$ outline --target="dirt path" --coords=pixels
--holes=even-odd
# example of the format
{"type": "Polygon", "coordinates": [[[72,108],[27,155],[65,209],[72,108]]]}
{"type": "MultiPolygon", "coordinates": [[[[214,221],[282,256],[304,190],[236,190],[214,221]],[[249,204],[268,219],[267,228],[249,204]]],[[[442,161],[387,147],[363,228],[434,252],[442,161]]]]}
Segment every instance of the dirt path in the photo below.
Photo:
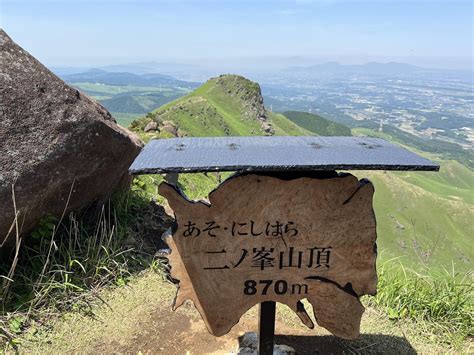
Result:
{"type": "MultiPolygon", "coordinates": [[[[159,274],[148,272],[127,286],[107,291],[102,297],[106,303],[94,307],[92,314],[85,315],[76,313],[67,314],[60,320],[51,325],[51,330],[41,332],[24,339],[19,352],[54,353],[80,353],[177,354],[225,354],[236,350],[244,333],[258,330],[256,306],[243,316],[239,324],[227,335],[217,338],[209,334],[193,305],[189,302],[175,312],[171,311],[171,304],[175,291],[174,286],[162,280],[159,274]]],[[[395,326],[381,314],[369,308],[363,317],[361,337],[354,341],[346,341],[333,336],[320,327],[314,330],[306,329],[295,315],[285,305],[277,307],[276,343],[289,345],[296,349],[298,354],[332,354],[377,353],[409,354],[418,351],[426,353],[443,352],[443,350],[416,337],[416,328],[407,326],[395,326]]]]}

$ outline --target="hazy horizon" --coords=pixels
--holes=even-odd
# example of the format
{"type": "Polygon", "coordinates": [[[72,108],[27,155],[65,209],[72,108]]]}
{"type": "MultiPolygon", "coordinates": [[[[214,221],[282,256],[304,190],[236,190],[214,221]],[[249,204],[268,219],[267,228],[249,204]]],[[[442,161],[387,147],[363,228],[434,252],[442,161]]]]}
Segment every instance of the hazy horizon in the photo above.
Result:
{"type": "Polygon", "coordinates": [[[247,1],[192,1],[108,0],[100,2],[85,0],[48,0],[44,1],[22,0],[0,0],[0,25],[15,41],[49,67],[100,67],[110,65],[149,62],[181,64],[222,70],[261,69],[271,70],[294,66],[304,66],[336,61],[342,64],[361,64],[369,62],[398,62],[431,68],[472,70],[472,2],[463,0],[449,1],[435,1],[417,0],[393,1],[291,0],[251,2],[247,1]]]}
{"type": "MultiPolygon", "coordinates": [[[[408,60],[401,58],[389,60],[385,58],[372,58],[365,60],[347,60],[336,58],[332,59],[318,58],[299,58],[296,60],[292,58],[265,58],[266,62],[262,63],[262,58],[256,57],[254,58],[232,58],[232,62],[225,58],[215,58],[212,63],[198,60],[188,62],[178,59],[174,61],[147,60],[126,62],[115,61],[86,65],[61,65],[48,65],[48,67],[56,69],[82,69],[87,70],[96,69],[108,71],[110,68],[124,66],[134,66],[147,65],[166,66],[187,69],[207,69],[214,68],[215,70],[240,69],[254,69],[257,71],[267,71],[289,69],[293,67],[301,68],[328,64],[329,63],[336,63],[342,66],[355,65],[365,65],[374,63],[381,64],[405,64],[427,69],[463,71],[474,71],[474,68],[469,66],[463,67],[437,66],[432,58],[433,65],[428,62],[423,62],[408,60]],[[216,64],[221,66],[216,68],[216,64]]],[[[469,60],[466,58],[449,58],[442,58],[447,61],[452,60],[469,60]]]]}

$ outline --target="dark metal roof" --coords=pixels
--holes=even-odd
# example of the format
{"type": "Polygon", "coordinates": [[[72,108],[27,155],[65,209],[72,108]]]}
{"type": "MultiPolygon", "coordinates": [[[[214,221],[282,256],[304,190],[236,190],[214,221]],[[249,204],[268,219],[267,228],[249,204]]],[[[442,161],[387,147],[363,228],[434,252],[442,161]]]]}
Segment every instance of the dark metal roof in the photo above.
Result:
{"type": "Polygon", "coordinates": [[[377,138],[353,137],[293,137],[274,136],[270,137],[224,137],[202,138],[179,138],[152,140],[145,147],[128,170],[132,174],[165,173],[207,172],[214,171],[252,171],[256,172],[275,171],[380,170],[438,171],[440,166],[401,147],[377,138]]]}

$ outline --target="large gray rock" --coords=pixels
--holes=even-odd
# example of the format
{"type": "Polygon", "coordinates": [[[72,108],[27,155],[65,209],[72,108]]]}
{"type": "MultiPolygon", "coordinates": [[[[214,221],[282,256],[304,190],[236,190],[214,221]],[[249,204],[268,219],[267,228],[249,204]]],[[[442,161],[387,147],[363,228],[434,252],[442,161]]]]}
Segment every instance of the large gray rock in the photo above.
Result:
{"type": "Polygon", "coordinates": [[[9,245],[14,239],[12,233],[6,238],[15,216],[14,206],[12,200],[12,185],[14,185],[17,209],[20,213],[19,223],[23,234],[31,230],[45,214],[61,215],[67,206],[67,211],[83,209],[96,201],[104,199],[127,179],[127,169],[143,145],[138,138],[127,130],[118,126],[108,111],[96,102],[67,85],[27,52],[13,42],[5,32],[0,29],[0,245],[9,245]]]}

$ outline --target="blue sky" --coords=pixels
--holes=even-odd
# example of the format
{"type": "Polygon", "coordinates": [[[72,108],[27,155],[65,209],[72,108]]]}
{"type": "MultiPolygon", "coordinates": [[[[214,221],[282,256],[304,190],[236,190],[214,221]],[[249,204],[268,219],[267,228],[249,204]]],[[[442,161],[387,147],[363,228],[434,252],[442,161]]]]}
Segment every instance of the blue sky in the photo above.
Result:
{"type": "Polygon", "coordinates": [[[346,1],[340,0],[233,1],[227,0],[213,1],[107,0],[103,1],[81,0],[0,0],[0,24],[12,38],[46,64],[57,66],[94,66],[127,62],[150,61],[208,64],[213,63],[316,63],[331,60],[347,63],[357,63],[371,61],[399,61],[428,66],[455,68],[467,68],[472,65],[473,33],[473,7],[471,1],[457,0],[346,1]]]}

